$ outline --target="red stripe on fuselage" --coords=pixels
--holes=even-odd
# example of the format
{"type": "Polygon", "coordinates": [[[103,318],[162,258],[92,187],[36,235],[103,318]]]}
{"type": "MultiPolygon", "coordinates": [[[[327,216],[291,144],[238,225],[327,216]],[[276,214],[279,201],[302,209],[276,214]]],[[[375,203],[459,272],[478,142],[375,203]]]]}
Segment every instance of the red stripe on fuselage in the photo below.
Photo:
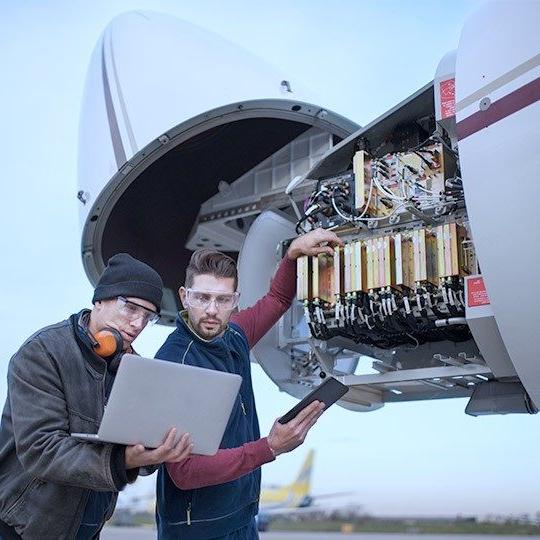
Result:
{"type": "Polygon", "coordinates": [[[457,131],[458,139],[462,140],[469,136],[534,103],[540,99],[540,78],[537,78],[507,95],[494,102],[485,110],[477,112],[457,123],[457,131]]]}

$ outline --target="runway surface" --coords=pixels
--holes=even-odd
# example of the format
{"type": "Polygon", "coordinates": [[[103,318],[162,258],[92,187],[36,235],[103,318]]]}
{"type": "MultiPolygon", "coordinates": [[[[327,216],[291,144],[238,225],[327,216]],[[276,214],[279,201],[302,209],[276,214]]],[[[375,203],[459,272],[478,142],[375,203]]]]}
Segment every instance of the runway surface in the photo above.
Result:
{"type": "MultiPolygon", "coordinates": [[[[540,540],[540,536],[520,536],[466,535],[414,535],[398,533],[394,534],[383,534],[363,533],[349,534],[331,533],[325,532],[321,533],[307,532],[270,532],[268,533],[260,533],[260,540],[393,540],[402,539],[411,540],[415,539],[424,540],[523,540],[526,538],[533,540],[540,540]]],[[[148,528],[136,528],[111,527],[105,528],[101,536],[101,540],[152,540],[156,538],[155,530],[148,528]]]]}

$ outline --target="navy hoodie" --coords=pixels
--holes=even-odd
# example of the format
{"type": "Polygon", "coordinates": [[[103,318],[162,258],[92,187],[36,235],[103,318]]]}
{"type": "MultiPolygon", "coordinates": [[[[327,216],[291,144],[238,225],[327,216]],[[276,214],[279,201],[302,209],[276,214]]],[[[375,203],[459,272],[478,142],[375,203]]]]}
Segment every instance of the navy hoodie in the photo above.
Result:
{"type": "MultiPolygon", "coordinates": [[[[158,471],[156,516],[159,538],[164,540],[173,539],[203,540],[228,534],[248,524],[258,512],[261,473],[259,468],[236,480],[219,485],[190,490],[181,490],[175,486],[163,464],[158,471]]],[[[177,326],[156,354],[156,358],[242,375],[243,380],[220,446],[224,449],[237,447],[260,438],[260,434],[251,379],[249,346],[246,336],[240,326],[230,322],[223,335],[209,341],[201,338],[187,325],[184,312],[177,318],[177,326]]]]}

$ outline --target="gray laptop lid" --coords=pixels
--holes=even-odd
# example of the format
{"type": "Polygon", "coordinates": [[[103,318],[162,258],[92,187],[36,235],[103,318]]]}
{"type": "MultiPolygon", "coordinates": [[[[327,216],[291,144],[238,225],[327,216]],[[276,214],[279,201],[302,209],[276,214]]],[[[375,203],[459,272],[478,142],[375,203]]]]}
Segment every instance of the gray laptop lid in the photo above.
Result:
{"type": "Polygon", "coordinates": [[[130,445],[139,443],[152,448],[160,445],[167,431],[172,427],[176,427],[179,435],[188,432],[192,435],[194,446],[193,454],[214,455],[219,447],[242,381],[239,375],[201,368],[155,359],[150,359],[126,353],[122,358],[98,434],[100,440],[130,445]]]}

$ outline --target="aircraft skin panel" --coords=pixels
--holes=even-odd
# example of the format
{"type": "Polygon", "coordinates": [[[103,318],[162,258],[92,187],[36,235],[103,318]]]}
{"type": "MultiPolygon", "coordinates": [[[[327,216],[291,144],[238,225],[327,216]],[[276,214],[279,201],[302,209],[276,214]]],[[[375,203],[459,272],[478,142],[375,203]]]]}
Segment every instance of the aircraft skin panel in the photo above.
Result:
{"type": "Polygon", "coordinates": [[[540,262],[537,215],[524,204],[526,199],[540,195],[537,178],[540,128],[540,37],[537,24],[540,17],[540,3],[522,2],[528,9],[517,9],[513,2],[495,2],[484,7],[466,23],[460,39],[456,68],[457,129],[459,140],[459,150],[465,193],[475,244],[490,300],[499,330],[518,375],[534,403],[540,407],[540,373],[538,369],[536,336],[539,329],[534,307],[540,305],[540,290],[537,279],[540,262]],[[497,42],[490,38],[496,32],[497,42]]]}
{"type": "MultiPolygon", "coordinates": [[[[102,188],[112,177],[135,153],[172,128],[205,112],[233,103],[260,99],[297,100],[303,102],[313,102],[314,95],[281,71],[237,45],[216,34],[174,17],[153,12],[129,12],[114,18],[104,31],[93,52],[88,70],[80,119],[79,168],[79,189],[89,194],[95,200],[102,188]],[[281,83],[288,80],[290,93],[281,83]]],[[[81,208],[81,219],[83,223],[90,208],[88,203],[81,208]]]]}
{"type": "Polygon", "coordinates": [[[85,85],[79,127],[79,143],[78,166],[79,190],[79,215],[81,228],[83,228],[89,210],[101,190],[102,184],[102,179],[112,177],[118,168],[111,137],[111,131],[106,110],[105,93],[101,67],[102,59],[103,35],[98,42],[92,54],[90,65],[96,67],[88,70],[85,85]],[[99,155],[99,159],[92,159],[95,155],[99,155]]]}

